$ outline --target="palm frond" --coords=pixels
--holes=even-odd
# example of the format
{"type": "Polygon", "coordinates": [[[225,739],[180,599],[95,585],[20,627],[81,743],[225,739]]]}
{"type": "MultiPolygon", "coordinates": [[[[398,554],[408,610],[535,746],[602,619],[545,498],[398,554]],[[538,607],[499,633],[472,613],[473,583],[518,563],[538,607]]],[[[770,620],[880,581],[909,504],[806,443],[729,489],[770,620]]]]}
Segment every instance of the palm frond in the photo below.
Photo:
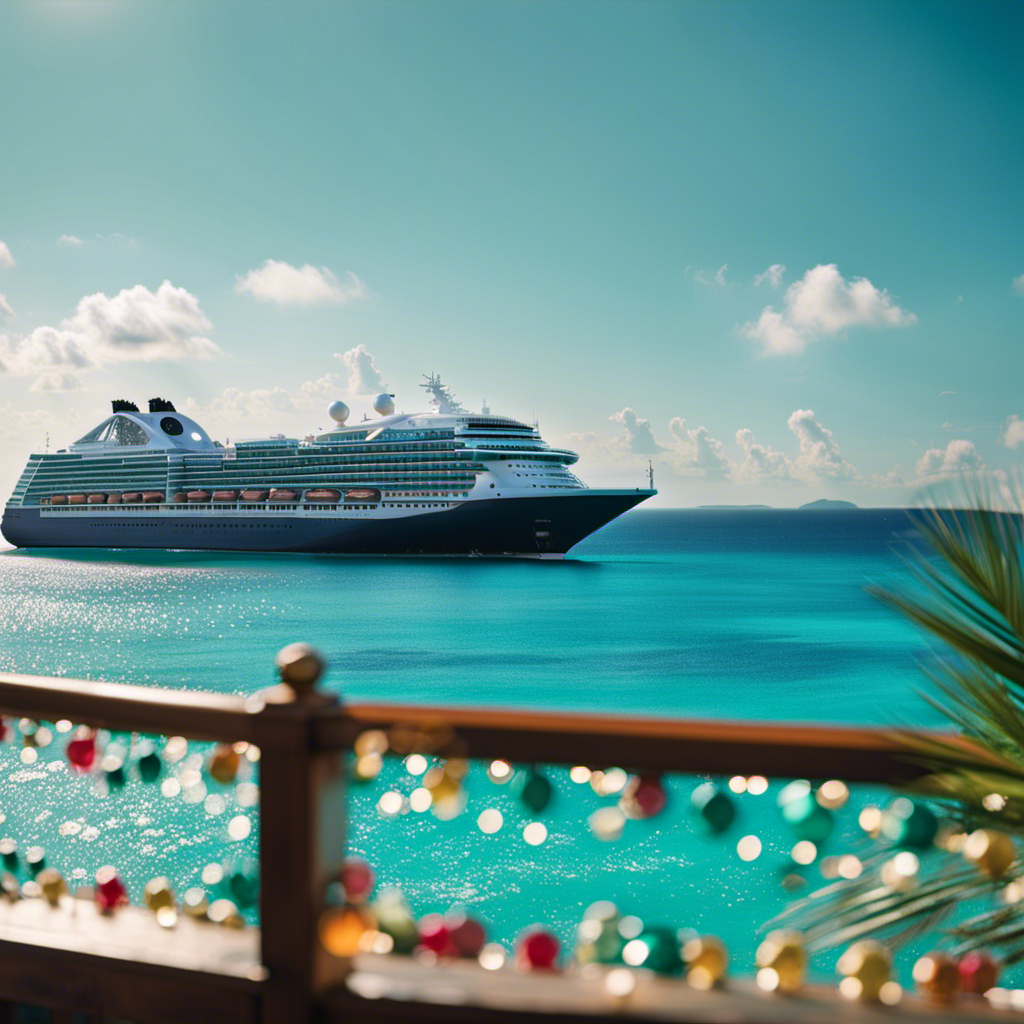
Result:
{"type": "MultiPolygon", "coordinates": [[[[1019,499],[1011,501],[1012,513],[991,483],[975,480],[918,515],[914,521],[925,546],[905,558],[913,585],[901,590],[874,588],[872,593],[939,642],[949,653],[927,669],[933,688],[924,698],[947,718],[957,732],[947,734],[900,729],[892,733],[906,757],[928,771],[907,787],[939,803],[965,829],[988,824],[1024,836],[1024,556],[1019,499]]],[[[839,945],[870,934],[879,934],[896,946],[946,924],[955,910],[970,901],[987,901],[983,910],[949,928],[960,949],[999,947],[1008,962],[1024,959],[1024,904],[991,905],[1009,883],[1024,884],[1020,862],[997,881],[957,858],[906,891],[879,883],[876,864],[894,851],[889,848],[867,862],[861,879],[835,882],[793,904],[784,915],[805,928],[810,948],[839,945]]]]}

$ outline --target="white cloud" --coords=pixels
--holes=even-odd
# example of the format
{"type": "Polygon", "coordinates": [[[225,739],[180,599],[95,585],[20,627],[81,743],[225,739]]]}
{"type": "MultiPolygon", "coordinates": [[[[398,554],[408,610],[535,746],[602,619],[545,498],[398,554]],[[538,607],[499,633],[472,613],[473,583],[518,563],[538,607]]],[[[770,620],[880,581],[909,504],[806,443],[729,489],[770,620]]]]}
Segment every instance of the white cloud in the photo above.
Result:
{"type": "Polygon", "coordinates": [[[696,270],[693,274],[693,280],[698,283],[706,287],[724,287],[726,283],[725,274],[728,265],[724,264],[715,272],[696,270]]]}
{"type": "Polygon", "coordinates": [[[82,378],[75,373],[56,370],[48,370],[41,373],[35,378],[29,390],[36,392],[66,392],[84,389],[82,378]]]}
{"type": "Polygon", "coordinates": [[[12,254],[6,243],[0,240],[0,267],[5,268],[13,268],[16,264],[12,254]]]}
{"type": "Polygon", "coordinates": [[[1005,446],[1012,449],[1016,449],[1024,440],[1024,420],[1020,419],[1015,413],[1009,417],[1004,426],[1000,439],[1005,446]]]}
{"type": "Polygon", "coordinates": [[[245,276],[237,275],[235,291],[240,294],[248,293],[258,300],[273,302],[284,305],[304,305],[344,304],[366,296],[366,290],[362,281],[350,270],[340,282],[335,274],[326,267],[317,268],[309,264],[296,268],[283,261],[268,259],[260,269],[250,270],[245,276]]]}
{"type": "Polygon", "coordinates": [[[799,443],[800,453],[795,462],[795,468],[799,474],[815,479],[850,480],[859,478],[859,474],[852,465],[841,457],[839,446],[830,430],[821,424],[812,410],[795,410],[787,421],[788,428],[796,435],[799,443]]]}
{"type": "Polygon", "coordinates": [[[61,247],[74,248],[80,247],[84,244],[83,240],[73,235],[64,234],[57,240],[56,245],[61,247]]]}
{"type": "Polygon", "coordinates": [[[219,418],[238,419],[256,419],[262,421],[268,431],[273,428],[273,415],[278,414],[285,414],[297,411],[291,395],[284,387],[277,386],[267,389],[254,389],[247,392],[235,387],[228,387],[210,402],[208,409],[211,414],[219,418]]]}
{"type": "Polygon", "coordinates": [[[638,418],[634,410],[628,406],[621,411],[614,413],[609,417],[610,421],[620,424],[625,428],[627,448],[632,454],[654,454],[662,451],[662,447],[655,440],[648,420],[638,418]]]}
{"type": "Polygon", "coordinates": [[[810,341],[822,336],[833,336],[851,327],[900,327],[915,323],[917,318],[894,303],[886,291],[877,288],[865,278],[856,278],[849,282],[842,277],[835,264],[817,266],[807,271],[802,279],[793,283],[785,292],[783,309],[780,313],[770,306],[765,307],[756,323],[748,322],[741,329],[746,336],[761,343],[765,354],[779,354],[801,352],[810,341]]]}
{"type": "Polygon", "coordinates": [[[213,326],[200,308],[198,298],[165,280],[155,293],[140,285],[122,291],[112,297],[99,293],[81,298],[72,317],[62,321],[59,327],[42,326],[18,340],[0,336],[0,368],[16,376],[47,374],[55,371],[76,373],[96,366],[131,361],[212,359],[224,353],[204,334],[213,326]]]}
{"type": "Polygon", "coordinates": [[[753,433],[748,427],[736,431],[735,440],[743,454],[743,460],[734,468],[733,479],[743,483],[757,483],[769,480],[789,480],[793,478],[790,460],[781,452],[755,442],[753,433]]]}
{"type": "Polygon", "coordinates": [[[1015,291],[1019,294],[1024,295],[1024,274],[1022,274],[1018,277],[1013,279],[1013,286],[1015,291]]]}
{"type": "Polygon", "coordinates": [[[764,272],[755,276],[754,281],[755,287],[767,281],[773,289],[780,286],[786,267],[781,264],[773,264],[767,268],[764,272]]]}
{"type": "Polygon", "coordinates": [[[973,443],[962,439],[950,441],[945,448],[933,448],[926,451],[916,464],[915,470],[918,477],[923,478],[945,476],[961,473],[977,471],[984,468],[984,464],[973,443]]]}
{"type": "Polygon", "coordinates": [[[300,390],[304,400],[314,403],[319,403],[325,400],[329,402],[337,399],[339,394],[343,392],[345,388],[339,376],[330,372],[312,381],[306,381],[301,385],[300,390]]]}
{"type": "Polygon", "coordinates": [[[872,474],[870,477],[870,482],[873,488],[882,488],[903,487],[907,483],[896,467],[883,474],[872,474]]]}
{"type": "Polygon", "coordinates": [[[368,351],[363,343],[343,353],[335,353],[334,357],[340,360],[349,371],[348,392],[355,395],[374,394],[385,391],[387,386],[375,365],[374,358],[368,351]]]}
{"type": "Polygon", "coordinates": [[[15,315],[13,310],[6,298],[7,297],[0,292],[0,316],[12,317],[15,315]]]}
{"type": "Polygon", "coordinates": [[[730,470],[730,463],[724,454],[722,443],[711,435],[706,427],[702,426],[692,429],[686,428],[684,419],[675,416],[669,423],[669,429],[676,444],[669,451],[668,459],[677,471],[689,475],[696,475],[709,479],[721,479],[726,477],[730,470]]]}

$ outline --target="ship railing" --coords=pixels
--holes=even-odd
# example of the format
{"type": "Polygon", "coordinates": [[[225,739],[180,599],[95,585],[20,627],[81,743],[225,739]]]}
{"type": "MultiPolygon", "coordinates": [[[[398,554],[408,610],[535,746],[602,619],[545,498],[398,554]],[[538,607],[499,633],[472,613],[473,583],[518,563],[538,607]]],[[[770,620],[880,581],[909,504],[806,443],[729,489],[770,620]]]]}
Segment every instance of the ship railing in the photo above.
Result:
{"type": "MultiPolygon", "coordinates": [[[[100,913],[88,889],[54,899],[24,898],[5,876],[6,904],[0,902],[0,1020],[14,1020],[21,1003],[49,1009],[54,1021],[130,1021],[138,1024],[356,1022],[444,1021],[471,1024],[578,1024],[618,1019],[756,1022],[886,1020],[881,1010],[842,1003],[830,990],[812,987],[804,997],[772,998],[743,980],[703,992],[678,979],[639,979],[634,993],[606,986],[606,971],[520,972],[510,967],[489,971],[475,961],[435,961],[373,950],[343,951],[331,929],[331,899],[346,852],[346,820],[356,802],[360,761],[368,753],[402,758],[419,751],[437,763],[568,766],[598,770],[617,764],[645,774],[694,773],[701,777],[841,779],[848,783],[900,784],[919,775],[890,733],[880,729],[394,704],[347,704],[317,687],[323,664],[312,648],[293,644],[276,658],[282,681],[249,697],[25,675],[0,674],[0,713],[8,716],[7,752],[15,750],[19,730],[28,751],[38,730],[50,724],[70,737],[72,724],[117,735],[172,737],[177,751],[185,741],[259,753],[258,851],[260,881],[256,921],[238,929],[199,920],[182,911],[160,918],[137,904],[100,913]]],[[[898,1010],[904,1022],[946,1018],[910,998],[898,1010]]],[[[1002,1019],[994,1010],[973,1005],[960,1013],[960,1021],[1002,1019]]],[[[114,799],[138,800],[144,782],[131,777],[114,799]]],[[[39,794],[56,822],[68,814],[58,799],[39,794]]],[[[59,744],[20,759],[35,769],[59,744]]],[[[138,861],[140,840],[125,840],[124,860],[138,861]]],[[[21,891],[35,896],[41,875],[27,879],[23,869],[21,891]]],[[[60,863],[57,835],[46,863],[60,863]]],[[[167,792],[178,794],[180,774],[167,792]]],[[[56,768],[36,774],[62,776],[56,768]]]]}

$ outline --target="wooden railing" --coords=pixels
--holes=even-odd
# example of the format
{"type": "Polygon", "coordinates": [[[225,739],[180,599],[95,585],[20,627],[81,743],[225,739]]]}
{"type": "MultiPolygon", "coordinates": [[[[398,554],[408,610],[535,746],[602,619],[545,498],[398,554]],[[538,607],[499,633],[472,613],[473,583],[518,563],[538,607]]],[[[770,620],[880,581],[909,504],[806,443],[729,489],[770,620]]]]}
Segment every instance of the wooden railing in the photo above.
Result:
{"type": "MultiPolygon", "coordinates": [[[[345,855],[344,754],[364,729],[406,726],[434,737],[436,754],[601,767],[616,764],[639,770],[829,778],[888,783],[911,779],[920,770],[904,760],[892,735],[877,729],[695,721],[590,714],[467,709],[396,705],[345,705],[314,687],[322,667],[314,652],[295,644],[278,656],[283,683],[249,698],[102,683],[11,675],[0,675],[0,714],[50,721],[64,719],[106,729],[255,744],[261,749],[259,844],[261,883],[259,927],[233,932],[183,919],[175,930],[160,929],[148,912],[132,907],[106,918],[80,899],[72,909],[50,909],[41,900],[23,901],[0,914],[0,1004],[27,1003],[51,1008],[55,1019],[127,1020],[143,1024],[252,1022],[294,1024],[317,1020],[374,1021],[579,1021],[604,1019],[615,1010],[588,1002],[584,989],[552,976],[509,985],[463,965],[446,975],[439,995],[412,961],[374,962],[372,986],[352,984],[351,965],[326,955],[316,936],[327,885],[345,855]]],[[[662,1000],[672,1011],[650,1009],[651,1019],[818,1020],[805,1004],[765,1011],[764,1000],[736,988],[728,1004],[717,993],[662,1000]]],[[[835,1014],[834,1001],[819,1005],[821,1020],[835,1014]]]]}

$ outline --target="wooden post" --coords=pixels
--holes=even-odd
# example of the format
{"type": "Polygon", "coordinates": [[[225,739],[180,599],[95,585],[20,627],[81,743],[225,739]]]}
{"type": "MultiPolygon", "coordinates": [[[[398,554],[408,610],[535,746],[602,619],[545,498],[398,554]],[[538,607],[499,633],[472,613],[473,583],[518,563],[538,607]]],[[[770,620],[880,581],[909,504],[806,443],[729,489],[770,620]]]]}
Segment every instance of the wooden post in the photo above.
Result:
{"type": "Polygon", "coordinates": [[[263,1012],[263,1024],[303,1024],[310,1021],[318,946],[316,926],[324,905],[324,891],[331,873],[337,870],[344,855],[344,812],[340,753],[319,754],[314,747],[317,715],[338,705],[337,697],[316,692],[315,686],[324,668],[323,660],[308,645],[294,644],[282,650],[277,657],[283,683],[257,696],[253,703],[260,749],[260,813],[261,935],[263,964],[267,971],[263,1012]]]}

